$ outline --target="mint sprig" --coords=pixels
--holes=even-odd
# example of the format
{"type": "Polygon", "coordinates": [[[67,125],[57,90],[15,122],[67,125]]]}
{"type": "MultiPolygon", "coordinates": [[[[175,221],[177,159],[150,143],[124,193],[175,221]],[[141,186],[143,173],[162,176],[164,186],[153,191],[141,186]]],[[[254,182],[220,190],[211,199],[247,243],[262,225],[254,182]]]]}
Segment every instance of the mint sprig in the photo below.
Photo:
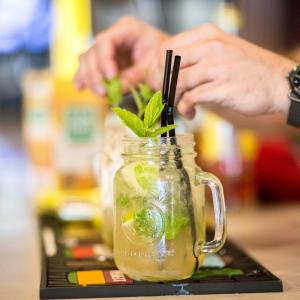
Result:
{"type": "Polygon", "coordinates": [[[142,208],[142,209],[134,213],[134,227],[137,232],[141,235],[147,238],[153,239],[157,238],[161,231],[161,219],[159,214],[154,209],[146,208],[142,208]]]}
{"type": "Polygon", "coordinates": [[[147,105],[145,109],[144,119],[143,121],[136,115],[124,109],[117,107],[113,107],[112,110],[114,111],[127,127],[129,127],[137,136],[142,137],[155,137],[176,127],[176,125],[170,125],[163,127],[155,128],[157,122],[160,117],[164,107],[164,105],[162,102],[162,94],[159,90],[158,92],[154,93],[147,105]]]}
{"type": "Polygon", "coordinates": [[[132,94],[134,100],[138,110],[138,116],[141,118],[143,115],[145,111],[147,104],[151,98],[153,96],[154,92],[148,85],[142,83],[138,85],[139,89],[139,91],[133,87],[130,87],[130,90],[132,94]]]}
{"type": "Polygon", "coordinates": [[[223,268],[219,269],[204,269],[196,270],[193,274],[191,278],[195,280],[200,280],[206,278],[217,276],[226,276],[230,278],[237,276],[243,275],[244,273],[241,269],[229,268],[223,268]]]}
{"type": "Polygon", "coordinates": [[[171,130],[172,129],[176,128],[176,125],[166,125],[168,126],[161,127],[154,130],[150,132],[149,131],[147,137],[155,137],[160,135],[171,130]]]}
{"type": "Polygon", "coordinates": [[[111,106],[119,106],[122,100],[122,89],[121,82],[120,78],[116,77],[110,80],[104,80],[103,83],[106,89],[108,101],[111,106]]]}
{"type": "MultiPolygon", "coordinates": [[[[130,87],[130,90],[134,99],[138,111],[138,115],[140,118],[143,116],[147,104],[154,93],[152,89],[147,85],[143,83],[142,83],[138,85],[138,91],[135,87],[130,87]]],[[[103,80],[103,84],[105,87],[107,94],[108,101],[111,106],[118,106],[121,104],[122,100],[122,90],[121,79],[118,77],[114,77],[113,79],[109,80],[103,80]]]]}
{"type": "Polygon", "coordinates": [[[130,90],[136,105],[137,106],[138,114],[137,114],[140,119],[143,115],[145,111],[145,106],[146,108],[147,103],[145,103],[143,99],[136,89],[134,87],[130,87],[130,90]]]}
{"type": "Polygon", "coordinates": [[[144,137],[147,136],[146,133],[146,129],[143,122],[137,115],[119,107],[113,107],[112,109],[117,116],[122,120],[124,124],[132,130],[136,135],[140,137],[144,137]]]}
{"type": "Polygon", "coordinates": [[[188,216],[182,213],[181,214],[177,213],[176,213],[172,215],[169,213],[166,214],[165,223],[165,236],[167,240],[171,240],[175,239],[181,228],[187,224],[188,224],[189,220],[188,216]]]}
{"type": "Polygon", "coordinates": [[[142,83],[137,86],[139,86],[139,90],[142,97],[143,98],[145,103],[146,103],[150,100],[154,93],[154,91],[147,85],[143,83],[142,83]]]}
{"type": "Polygon", "coordinates": [[[164,106],[164,105],[162,102],[162,93],[159,91],[152,96],[147,106],[146,106],[144,118],[144,123],[147,129],[151,128],[155,125],[163,110],[164,106]]]}

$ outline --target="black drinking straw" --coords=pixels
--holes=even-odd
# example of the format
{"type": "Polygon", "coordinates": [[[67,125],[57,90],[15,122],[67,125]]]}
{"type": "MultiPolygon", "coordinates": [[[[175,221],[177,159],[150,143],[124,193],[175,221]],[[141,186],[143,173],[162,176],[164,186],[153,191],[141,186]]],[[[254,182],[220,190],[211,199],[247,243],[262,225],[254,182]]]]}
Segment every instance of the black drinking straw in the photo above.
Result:
{"type": "MultiPolygon", "coordinates": [[[[177,145],[176,136],[176,132],[174,128],[169,131],[170,141],[171,145],[175,145],[174,152],[176,164],[177,169],[181,170],[182,179],[186,186],[186,198],[188,211],[191,224],[191,232],[193,240],[193,246],[196,242],[196,228],[195,224],[194,211],[192,199],[192,194],[190,182],[189,175],[183,165],[181,158],[182,157],[181,152],[180,146],[177,145]]],[[[174,61],[171,81],[168,98],[167,109],[167,125],[174,125],[174,103],[176,92],[178,77],[180,68],[181,56],[176,55],[174,61]]],[[[197,256],[194,251],[194,255],[196,260],[196,269],[198,266],[198,260],[197,256]]]]}
{"type": "MultiPolygon", "coordinates": [[[[165,66],[164,70],[163,87],[163,91],[162,95],[163,99],[163,104],[165,105],[161,116],[161,127],[163,127],[167,126],[167,109],[169,93],[170,76],[171,72],[172,55],[173,51],[171,50],[167,50],[166,53],[165,66]]],[[[167,137],[167,133],[163,133],[162,135],[161,133],[161,137],[167,137]]]]}
{"type": "MultiPolygon", "coordinates": [[[[181,57],[177,55],[176,54],[174,61],[172,73],[172,77],[170,87],[168,99],[167,108],[167,121],[168,125],[173,125],[174,123],[174,103],[178,78],[180,66],[181,57]]],[[[172,138],[170,140],[171,144],[176,144],[176,134],[175,129],[171,129],[169,132],[169,136],[172,138]]]]}

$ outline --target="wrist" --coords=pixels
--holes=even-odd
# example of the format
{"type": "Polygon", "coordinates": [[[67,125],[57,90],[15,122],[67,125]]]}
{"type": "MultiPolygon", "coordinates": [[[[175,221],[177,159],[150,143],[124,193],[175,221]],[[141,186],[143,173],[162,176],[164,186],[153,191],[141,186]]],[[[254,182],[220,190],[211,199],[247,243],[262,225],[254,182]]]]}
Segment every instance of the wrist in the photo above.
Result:
{"type": "Polygon", "coordinates": [[[290,104],[289,94],[290,92],[290,86],[288,78],[288,74],[293,68],[296,64],[296,63],[292,61],[288,61],[284,66],[279,73],[275,75],[276,79],[273,84],[276,87],[272,90],[274,90],[273,99],[271,110],[271,112],[287,114],[289,110],[290,104]]]}
{"type": "Polygon", "coordinates": [[[290,103],[289,96],[289,85],[288,81],[286,77],[284,77],[281,82],[279,86],[277,86],[278,93],[277,94],[274,98],[273,108],[272,111],[276,113],[280,113],[287,114],[289,107],[290,103]]]}

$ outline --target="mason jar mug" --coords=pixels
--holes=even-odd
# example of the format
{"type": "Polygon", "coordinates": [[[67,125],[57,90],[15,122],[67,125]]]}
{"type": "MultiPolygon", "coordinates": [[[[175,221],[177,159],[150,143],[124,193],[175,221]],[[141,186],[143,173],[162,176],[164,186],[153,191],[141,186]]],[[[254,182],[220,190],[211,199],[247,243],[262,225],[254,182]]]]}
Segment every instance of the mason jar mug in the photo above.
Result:
{"type": "Polygon", "coordinates": [[[189,278],[193,273],[199,258],[205,254],[218,251],[224,243],[226,234],[226,221],[224,197],[222,185],[214,175],[202,171],[195,163],[194,143],[192,135],[179,135],[175,138],[151,138],[125,137],[123,141],[124,146],[123,155],[123,165],[116,173],[114,179],[114,256],[117,267],[128,276],[136,280],[159,281],[171,281],[189,278]],[[212,195],[215,219],[215,235],[212,241],[206,242],[205,235],[205,184],[210,188],[212,195]]]}

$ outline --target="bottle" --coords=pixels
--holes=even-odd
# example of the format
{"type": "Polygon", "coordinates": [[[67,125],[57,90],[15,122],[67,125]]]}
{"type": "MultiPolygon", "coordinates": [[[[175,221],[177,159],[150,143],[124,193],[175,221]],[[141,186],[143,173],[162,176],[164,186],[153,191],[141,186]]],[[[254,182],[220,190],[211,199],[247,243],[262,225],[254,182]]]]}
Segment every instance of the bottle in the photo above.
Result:
{"type": "Polygon", "coordinates": [[[53,111],[53,100],[52,95],[53,87],[53,83],[50,72],[46,70],[30,70],[24,75],[22,83],[23,101],[23,137],[26,150],[30,160],[34,165],[45,166],[51,166],[53,162],[53,147],[55,136],[55,119],[53,111]]]}
{"type": "Polygon", "coordinates": [[[105,109],[100,99],[88,91],[78,92],[75,88],[72,82],[56,81],[54,93],[55,103],[55,107],[57,122],[55,150],[55,166],[58,174],[57,179],[57,187],[64,192],[65,196],[63,201],[61,202],[58,214],[64,220],[86,220],[98,215],[99,218],[99,197],[97,185],[98,184],[94,168],[98,154],[101,150],[103,135],[103,128],[102,124],[104,116],[105,109]]]}

